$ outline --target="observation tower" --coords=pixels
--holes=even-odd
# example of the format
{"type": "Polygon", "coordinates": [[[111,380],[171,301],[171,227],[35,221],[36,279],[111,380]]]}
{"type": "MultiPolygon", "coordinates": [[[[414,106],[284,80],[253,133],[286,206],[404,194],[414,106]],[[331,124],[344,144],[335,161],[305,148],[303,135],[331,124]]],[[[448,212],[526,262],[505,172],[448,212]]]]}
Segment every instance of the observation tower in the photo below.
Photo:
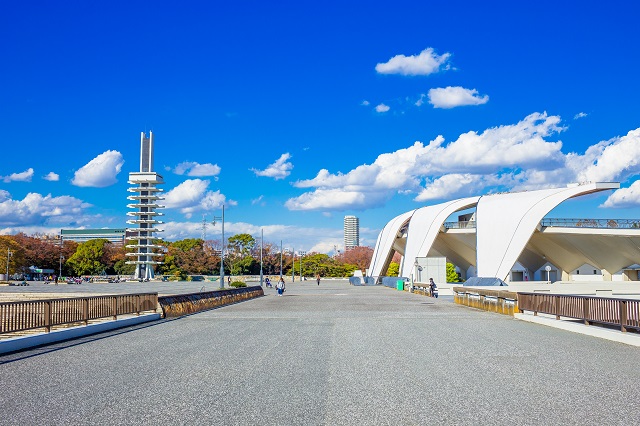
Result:
{"type": "Polygon", "coordinates": [[[127,253],[126,256],[136,258],[125,263],[136,265],[134,278],[149,280],[154,278],[154,266],[164,263],[158,259],[164,254],[155,252],[154,249],[161,249],[162,246],[154,244],[153,240],[158,238],[154,234],[163,230],[154,228],[154,225],[164,223],[156,219],[164,214],[155,210],[165,207],[156,203],[163,199],[157,194],[163,191],[155,186],[164,183],[163,177],[157,173],[153,171],[153,156],[154,152],[153,133],[149,132],[148,138],[142,131],[141,141],[140,172],[130,172],[128,183],[137,186],[127,189],[134,194],[126,198],[135,202],[126,206],[134,210],[127,213],[133,219],[127,220],[127,224],[138,226],[126,229],[127,233],[126,239],[134,242],[125,247],[135,249],[135,252],[127,253]]]}

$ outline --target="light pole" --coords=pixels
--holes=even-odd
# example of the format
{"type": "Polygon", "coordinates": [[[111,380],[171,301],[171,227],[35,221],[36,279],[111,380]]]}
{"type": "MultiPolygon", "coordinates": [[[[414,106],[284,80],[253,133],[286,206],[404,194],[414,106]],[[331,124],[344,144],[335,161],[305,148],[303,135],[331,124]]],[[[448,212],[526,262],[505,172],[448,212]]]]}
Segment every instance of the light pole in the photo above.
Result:
{"type": "Polygon", "coordinates": [[[292,282],[295,282],[295,251],[296,250],[292,249],[292,282]]]}
{"type": "Polygon", "coordinates": [[[299,264],[299,271],[300,281],[302,281],[302,264],[303,252],[300,253],[299,264]]]}
{"type": "Polygon", "coordinates": [[[282,241],[281,239],[280,256],[280,278],[284,277],[283,276],[283,254],[282,241]]]}
{"type": "Polygon", "coordinates": [[[11,251],[9,247],[7,250],[7,257],[6,274],[6,280],[9,281],[9,264],[12,252],[11,251]]]}
{"type": "Polygon", "coordinates": [[[219,288],[222,289],[224,288],[224,249],[225,245],[224,232],[224,205],[222,205],[222,215],[218,217],[219,216],[213,216],[213,225],[215,226],[217,220],[221,220],[222,234],[221,244],[221,248],[220,277],[220,284],[219,288]]]}
{"type": "Polygon", "coordinates": [[[263,284],[263,237],[263,229],[261,229],[261,236],[260,255],[260,285],[262,288],[263,284]]]}
{"type": "Polygon", "coordinates": [[[65,257],[62,255],[60,255],[60,261],[59,278],[63,277],[62,276],[62,262],[64,261],[65,257]]]}
{"type": "Polygon", "coordinates": [[[411,275],[411,286],[410,291],[413,292],[414,284],[414,273],[417,277],[417,272],[419,264],[418,263],[417,258],[414,262],[414,269],[411,275]]]}
{"type": "Polygon", "coordinates": [[[545,266],[545,270],[547,273],[547,280],[550,284],[550,275],[551,267],[548,265],[545,266]]]}

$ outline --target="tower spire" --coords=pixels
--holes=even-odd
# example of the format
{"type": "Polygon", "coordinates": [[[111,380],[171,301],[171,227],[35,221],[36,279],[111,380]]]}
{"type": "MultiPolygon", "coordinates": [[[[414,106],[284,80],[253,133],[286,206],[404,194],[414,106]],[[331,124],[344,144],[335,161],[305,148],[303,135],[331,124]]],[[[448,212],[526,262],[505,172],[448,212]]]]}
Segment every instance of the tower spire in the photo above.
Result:
{"type": "Polygon", "coordinates": [[[163,191],[155,186],[164,183],[163,177],[154,171],[153,156],[154,152],[153,133],[149,132],[148,137],[141,131],[140,164],[140,172],[130,172],[128,184],[138,185],[127,190],[135,194],[127,197],[135,202],[127,206],[135,211],[129,211],[126,215],[134,217],[126,222],[137,227],[127,228],[127,239],[135,242],[125,247],[137,249],[134,253],[127,253],[127,256],[136,258],[125,263],[136,265],[134,278],[147,280],[155,278],[153,266],[164,263],[157,259],[164,254],[152,251],[163,247],[154,243],[154,239],[158,239],[155,233],[163,231],[154,227],[154,225],[164,223],[156,218],[164,214],[155,210],[165,207],[156,203],[164,198],[157,195],[163,191]]]}

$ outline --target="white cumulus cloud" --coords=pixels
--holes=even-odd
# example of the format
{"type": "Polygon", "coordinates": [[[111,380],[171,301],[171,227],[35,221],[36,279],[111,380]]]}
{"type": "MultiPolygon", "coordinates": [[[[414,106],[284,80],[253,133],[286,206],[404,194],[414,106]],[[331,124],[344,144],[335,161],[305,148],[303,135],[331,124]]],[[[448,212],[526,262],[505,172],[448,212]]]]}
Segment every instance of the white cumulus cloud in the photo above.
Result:
{"type": "Polygon", "coordinates": [[[124,160],[120,152],[113,150],[109,150],[99,155],[75,172],[74,177],[71,182],[73,185],[83,187],[96,187],[100,188],[109,186],[117,182],[116,176],[119,174],[124,163],[124,160]]]}
{"type": "Polygon", "coordinates": [[[384,104],[383,102],[375,107],[376,112],[381,113],[382,113],[386,112],[390,110],[390,108],[389,106],[384,104]]]}
{"type": "Polygon", "coordinates": [[[59,181],[59,175],[53,172],[49,172],[47,175],[43,176],[43,179],[49,181],[59,181]]]}
{"type": "Polygon", "coordinates": [[[210,180],[193,179],[189,179],[176,186],[164,195],[164,205],[170,209],[178,209],[189,218],[194,212],[220,209],[224,205],[237,205],[237,201],[227,200],[225,196],[218,191],[211,191],[208,189],[210,184],[210,180]]]}
{"type": "Polygon", "coordinates": [[[580,112],[574,116],[574,120],[575,120],[589,116],[588,115],[588,114],[584,112],[580,112]]]}
{"type": "Polygon", "coordinates": [[[86,209],[91,205],[71,196],[62,196],[54,197],[50,194],[44,196],[38,193],[29,193],[21,200],[13,200],[9,192],[0,190],[0,226],[13,228],[26,226],[62,224],[77,224],[79,220],[82,221],[82,216],[86,209]]]}
{"type": "Polygon", "coordinates": [[[428,93],[429,101],[435,108],[449,109],[460,106],[479,105],[487,103],[489,100],[489,95],[480,96],[476,89],[468,89],[458,86],[449,86],[445,88],[436,88],[430,89],[428,93]]]}
{"type": "Polygon", "coordinates": [[[600,206],[607,208],[635,208],[640,207],[640,180],[636,180],[627,188],[621,188],[617,190],[607,198],[607,200],[600,206]]]}
{"type": "Polygon", "coordinates": [[[629,132],[626,136],[618,137],[605,141],[592,146],[587,150],[584,156],[572,155],[572,169],[577,173],[579,181],[602,181],[623,180],[630,176],[640,173],[640,128],[629,132]]]}
{"type": "Polygon", "coordinates": [[[26,170],[26,171],[18,173],[13,173],[7,176],[5,176],[1,179],[6,183],[15,182],[17,181],[22,182],[31,182],[32,178],[34,174],[34,168],[30,168],[26,170]]]}
{"type": "Polygon", "coordinates": [[[445,53],[439,56],[433,48],[427,48],[417,55],[406,56],[402,54],[394,56],[385,63],[378,63],[375,68],[378,73],[383,74],[395,74],[415,76],[416,75],[427,75],[435,73],[443,69],[445,70],[451,68],[448,62],[451,55],[450,53],[445,53]]]}
{"type": "Polygon", "coordinates": [[[173,170],[174,174],[182,175],[186,174],[187,176],[198,177],[205,177],[216,176],[220,174],[221,168],[216,164],[207,163],[205,164],[200,164],[196,162],[182,162],[176,166],[173,170]]]}
{"type": "Polygon", "coordinates": [[[293,168],[293,164],[288,161],[292,156],[288,153],[284,153],[273,163],[263,170],[253,169],[255,168],[249,169],[252,171],[258,176],[269,177],[273,178],[276,180],[283,179],[290,175],[291,171],[293,168]]]}
{"type": "MultiPolygon", "coordinates": [[[[555,138],[564,130],[560,117],[534,112],[517,123],[489,128],[481,132],[469,131],[447,144],[444,137],[438,136],[427,144],[419,141],[393,152],[380,154],[372,164],[363,164],[345,173],[332,173],[325,169],[320,170],[314,178],[295,182],[294,186],[308,191],[286,201],[286,207],[292,210],[316,210],[323,211],[371,208],[382,205],[394,196],[412,196],[415,201],[443,200],[487,192],[513,190],[529,190],[561,186],[571,182],[596,181],[622,181],[640,175],[640,129],[632,130],[626,135],[597,143],[589,147],[584,153],[562,152],[563,143],[555,138]]],[[[605,207],[614,206],[615,197],[605,207]]]]}

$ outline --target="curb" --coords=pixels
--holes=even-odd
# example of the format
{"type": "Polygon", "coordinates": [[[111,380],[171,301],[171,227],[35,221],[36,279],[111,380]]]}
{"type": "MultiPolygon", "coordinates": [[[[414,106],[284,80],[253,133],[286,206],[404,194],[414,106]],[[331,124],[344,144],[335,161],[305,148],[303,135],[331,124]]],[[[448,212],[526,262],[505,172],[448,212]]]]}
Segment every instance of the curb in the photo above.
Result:
{"type": "Polygon", "coordinates": [[[555,317],[551,318],[540,316],[536,316],[528,314],[516,313],[513,317],[518,320],[529,322],[590,336],[608,340],[633,346],[640,347],[640,335],[633,333],[617,331],[594,325],[589,326],[582,324],[566,320],[556,320],[555,317]]]}
{"type": "Polygon", "coordinates": [[[74,327],[66,329],[56,330],[46,333],[23,336],[0,340],[0,354],[5,354],[44,345],[73,339],[139,324],[147,322],[155,321],[160,319],[160,313],[154,313],[150,314],[144,314],[131,318],[122,319],[83,326],[74,327]]]}

